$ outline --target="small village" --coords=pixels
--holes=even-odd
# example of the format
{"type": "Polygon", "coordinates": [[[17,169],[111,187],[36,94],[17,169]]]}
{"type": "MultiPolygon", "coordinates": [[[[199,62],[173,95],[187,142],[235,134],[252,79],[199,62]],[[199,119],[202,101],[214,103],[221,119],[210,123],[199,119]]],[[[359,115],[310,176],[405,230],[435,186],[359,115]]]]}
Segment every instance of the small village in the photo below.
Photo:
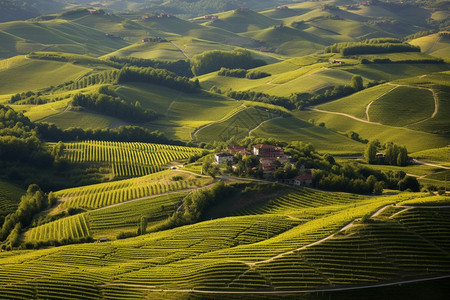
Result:
{"type": "MultiPolygon", "coordinates": [[[[258,144],[252,146],[250,150],[242,146],[232,145],[227,146],[226,150],[219,152],[214,155],[215,163],[219,165],[228,165],[235,171],[238,167],[237,161],[245,157],[252,157],[258,159],[259,165],[252,168],[253,171],[261,169],[263,178],[270,180],[275,180],[273,175],[276,170],[290,164],[293,167],[290,156],[285,154],[284,148],[268,144],[258,144]]],[[[290,178],[278,180],[283,183],[295,186],[312,186],[313,177],[312,174],[313,170],[308,170],[304,167],[301,167],[297,175],[290,178]]]]}

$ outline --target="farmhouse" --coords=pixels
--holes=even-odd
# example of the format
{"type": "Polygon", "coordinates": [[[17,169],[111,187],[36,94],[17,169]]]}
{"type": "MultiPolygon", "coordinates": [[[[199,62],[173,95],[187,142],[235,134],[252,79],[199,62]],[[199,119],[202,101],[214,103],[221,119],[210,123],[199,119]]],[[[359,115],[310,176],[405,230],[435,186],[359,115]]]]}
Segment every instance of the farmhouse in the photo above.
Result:
{"type": "Polygon", "coordinates": [[[206,20],[215,20],[219,19],[219,16],[215,15],[205,15],[204,18],[206,20]]]}
{"type": "Polygon", "coordinates": [[[308,174],[304,173],[306,174],[302,174],[294,178],[294,182],[293,185],[296,186],[310,186],[312,185],[312,181],[313,179],[312,175],[308,174]]]}
{"type": "Polygon", "coordinates": [[[345,62],[343,61],[338,60],[337,60],[330,61],[330,64],[335,65],[345,65],[345,62]]]}
{"type": "Polygon", "coordinates": [[[235,154],[239,153],[243,156],[246,155],[251,155],[251,152],[249,150],[242,146],[233,145],[229,145],[227,148],[228,152],[229,153],[233,155],[237,155],[235,154]]]}
{"type": "Polygon", "coordinates": [[[229,162],[233,162],[234,158],[235,157],[231,154],[226,152],[215,153],[215,162],[218,164],[223,164],[229,162]]]}
{"type": "Polygon", "coordinates": [[[264,159],[270,158],[275,159],[285,158],[286,157],[283,148],[274,146],[273,145],[263,144],[257,144],[259,145],[255,145],[252,147],[252,151],[255,156],[258,156],[264,159]]]}

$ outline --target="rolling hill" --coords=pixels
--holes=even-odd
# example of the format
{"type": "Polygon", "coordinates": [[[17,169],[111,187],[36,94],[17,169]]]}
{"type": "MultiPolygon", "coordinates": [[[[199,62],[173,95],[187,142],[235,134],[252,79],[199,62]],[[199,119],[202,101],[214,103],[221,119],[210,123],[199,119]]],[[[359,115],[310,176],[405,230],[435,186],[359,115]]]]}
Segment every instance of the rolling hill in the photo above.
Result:
{"type": "Polygon", "coordinates": [[[450,71],[448,47],[448,5],[445,1],[355,0],[188,0],[108,0],[104,2],[43,0],[29,2],[0,0],[0,299],[8,299],[446,299],[450,290],[450,201],[447,184],[450,173],[450,71]]]}

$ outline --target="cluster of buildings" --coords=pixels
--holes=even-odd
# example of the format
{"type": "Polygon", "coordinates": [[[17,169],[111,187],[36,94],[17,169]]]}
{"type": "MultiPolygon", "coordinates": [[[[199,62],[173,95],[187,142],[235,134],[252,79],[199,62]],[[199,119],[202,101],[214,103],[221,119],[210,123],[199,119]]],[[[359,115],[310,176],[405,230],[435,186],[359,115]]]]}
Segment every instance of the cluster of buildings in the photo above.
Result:
{"type": "MultiPolygon", "coordinates": [[[[259,158],[259,161],[262,167],[264,177],[271,177],[274,171],[282,164],[289,163],[290,157],[286,155],[282,147],[266,144],[258,144],[252,146],[251,150],[241,146],[232,145],[228,146],[226,151],[215,154],[215,162],[218,164],[225,164],[229,163],[233,164],[235,161],[235,155],[239,153],[243,156],[248,155],[253,155],[259,158]]],[[[311,186],[313,177],[310,174],[304,173],[294,178],[284,180],[285,183],[297,186],[311,186]]]]}
{"type": "Polygon", "coordinates": [[[142,44],[143,43],[154,42],[159,43],[168,41],[164,38],[160,37],[148,37],[141,39],[142,44]]]}
{"type": "Polygon", "coordinates": [[[219,16],[215,15],[205,15],[204,18],[206,20],[214,20],[212,21],[219,19],[219,16]]]}

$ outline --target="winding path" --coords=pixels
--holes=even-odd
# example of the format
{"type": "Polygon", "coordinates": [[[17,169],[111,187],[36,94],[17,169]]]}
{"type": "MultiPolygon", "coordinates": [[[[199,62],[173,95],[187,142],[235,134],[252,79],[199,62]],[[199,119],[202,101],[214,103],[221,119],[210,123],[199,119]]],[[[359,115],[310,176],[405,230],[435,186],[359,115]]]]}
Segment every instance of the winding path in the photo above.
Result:
{"type": "Polygon", "coordinates": [[[328,111],[322,110],[315,108],[306,108],[304,109],[318,112],[331,114],[338,115],[339,115],[359,121],[365,123],[376,125],[384,125],[382,124],[377,122],[373,122],[363,119],[359,118],[349,114],[338,112],[328,111]]]}
{"type": "Polygon", "coordinates": [[[169,41],[169,43],[176,47],[183,55],[184,56],[188,59],[189,59],[188,55],[177,45],[173,42],[171,41],[169,41]]]}
{"type": "Polygon", "coordinates": [[[261,123],[254,128],[249,131],[248,136],[250,137],[253,131],[254,131],[260,127],[262,125],[267,122],[272,121],[279,118],[283,118],[280,116],[278,117],[272,118],[261,122],[261,123]]]}

